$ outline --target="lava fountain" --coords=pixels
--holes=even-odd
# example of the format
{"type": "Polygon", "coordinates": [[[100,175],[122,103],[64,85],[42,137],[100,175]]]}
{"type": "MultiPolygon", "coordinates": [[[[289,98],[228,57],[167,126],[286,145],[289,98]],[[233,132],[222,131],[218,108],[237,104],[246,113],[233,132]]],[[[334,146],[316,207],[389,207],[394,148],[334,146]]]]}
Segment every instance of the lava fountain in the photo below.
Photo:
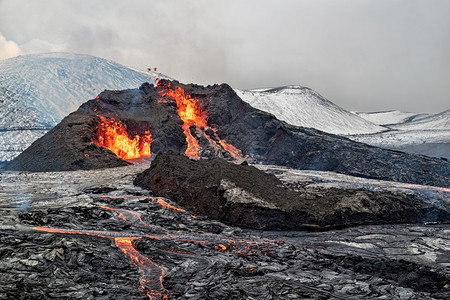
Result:
{"type": "Polygon", "coordinates": [[[144,157],[151,157],[151,151],[150,147],[152,139],[152,136],[149,130],[144,131],[142,136],[137,134],[131,139],[128,133],[126,125],[119,121],[112,118],[108,119],[102,116],[97,116],[100,118],[100,122],[95,130],[93,140],[98,146],[108,148],[120,158],[126,160],[144,157]]]}

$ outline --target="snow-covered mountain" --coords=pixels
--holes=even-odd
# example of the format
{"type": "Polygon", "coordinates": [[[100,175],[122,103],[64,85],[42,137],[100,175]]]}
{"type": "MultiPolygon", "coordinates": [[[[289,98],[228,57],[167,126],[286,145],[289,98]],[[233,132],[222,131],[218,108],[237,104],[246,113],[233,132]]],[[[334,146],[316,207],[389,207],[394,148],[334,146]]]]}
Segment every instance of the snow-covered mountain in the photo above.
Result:
{"type": "Polygon", "coordinates": [[[273,114],[278,118],[294,125],[315,128],[327,132],[345,136],[351,139],[379,147],[438,157],[450,158],[450,109],[435,115],[396,111],[372,112],[368,113],[347,111],[328,100],[309,88],[298,86],[285,86],[286,87],[250,90],[245,91],[236,90],[237,94],[245,101],[257,108],[273,114]]]}
{"type": "Polygon", "coordinates": [[[357,134],[364,134],[380,132],[387,129],[367,120],[336,105],[332,102],[326,99],[310,88],[299,86],[286,86],[277,88],[249,90],[235,90],[240,97],[254,107],[271,113],[280,119],[294,125],[315,128],[326,132],[340,135],[357,134]]]}
{"type": "MultiPolygon", "coordinates": [[[[23,56],[0,61],[0,162],[11,160],[60,121],[63,117],[76,110],[81,103],[93,98],[105,89],[116,90],[139,87],[145,81],[153,82],[158,78],[169,78],[159,73],[138,71],[105,59],[86,55],[62,53],[49,53],[23,56]]],[[[450,158],[450,110],[434,115],[391,111],[365,113],[348,111],[331,102],[310,88],[299,86],[285,86],[284,87],[248,90],[234,90],[242,99],[256,108],[272,113],[278,118],[294,125],[314,128],[327,132],[346,136],[352,139],[377,146],[433,156],[450,158]]]]}
{"type": "Polygon", "coordinates": [[[390,110],[392,111],[371,112],[365,113],[367,112],[352,112],[355,114],[375,124],[388,126],[390,125],[408,122],[415,120],[417,118],[428,116],[427,114],[421,114],[409,112],[404,112],[396,110],[390,110]]]}
{"type": "Polygon", "coordinates": [[[389,122],[389,125],[383,125],[389,127],[389,131],[365,135],[352,135],[348,137],[354,140],[381,147],[413,153],[450,159],[450,109],[440,113],[434,114],[424,114],[402,113],[397,111],[380,113],[357,113],[363,117],[369,116],[369,120],[374,120],[373,115],[378,115],[378,121],[383,122],[389,122]]]}
{"type": "Polygon", "coordinates": [[[64,117],[78,108],[80,104],[94,97],[107,88],[116,90],[139,87],[145,81],[153,82],[157,78],[167,78],[166,76],[153,72],[141,72],[124,66],[109,60],[87,55],[63,53],[50,53],[21,56],[0,61],[0,161],[11,160],[38,138],[55,125],[64,117]]]}
{"type": "Polygon", "coordinates": [[[416,117],[410,121],[391,125],[389,127],[393,129],[404,130],[450,130],[450,109],[436,114],[430,115],[425,115],[416,117]]]}

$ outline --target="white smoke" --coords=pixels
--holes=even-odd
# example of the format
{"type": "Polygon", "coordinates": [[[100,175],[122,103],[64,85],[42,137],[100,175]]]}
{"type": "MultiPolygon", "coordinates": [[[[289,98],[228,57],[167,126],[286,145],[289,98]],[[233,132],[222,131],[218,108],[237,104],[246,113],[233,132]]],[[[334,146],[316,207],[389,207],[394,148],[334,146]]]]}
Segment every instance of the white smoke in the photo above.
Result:
{"type": "Polygon", "coordinates": [[[0,60],[9,58],[17,56],[21,54],[21,50],[17,44],[13,41],[9,41],[5,38],[1,32],[0,33],[0,60]]]}
{"type": "Polygon", "coordinates": [[[34,38],[29,41],[21,46],[21,50],[26,54],[38,53],[55,52],[63,52],[67,51],[67,44],[64,43],[60,44],[51,43],[45,40],[40,39],[36,38],[34,38]]]}

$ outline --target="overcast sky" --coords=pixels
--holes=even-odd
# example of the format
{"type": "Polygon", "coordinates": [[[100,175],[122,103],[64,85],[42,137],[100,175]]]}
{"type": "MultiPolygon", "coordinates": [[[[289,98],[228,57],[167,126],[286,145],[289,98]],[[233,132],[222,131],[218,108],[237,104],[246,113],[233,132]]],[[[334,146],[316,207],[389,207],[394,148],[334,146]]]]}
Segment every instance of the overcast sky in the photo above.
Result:
{"type": "Polygon", "coordinates": [[[173,0],[39,0],[0,0],[0,60],[22,54],[57,51],[84,53],[102,57],[143,70],[147,67],[158,67],[158,71],[186,83],[208,84],[225,82],[236,88],[245,89],[296,84],[310,87],[337,104],[349,110],[370,111],[395,109],[417,112],[438,112],[450,108],[450,0],[173,0]]]}

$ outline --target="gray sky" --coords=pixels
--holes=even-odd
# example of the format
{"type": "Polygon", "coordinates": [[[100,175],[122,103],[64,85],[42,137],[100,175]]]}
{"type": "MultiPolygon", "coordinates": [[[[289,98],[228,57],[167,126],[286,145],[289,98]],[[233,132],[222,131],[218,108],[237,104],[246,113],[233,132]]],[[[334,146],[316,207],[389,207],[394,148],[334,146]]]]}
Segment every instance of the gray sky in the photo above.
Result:
{"type": "Polygon", "coordinates": [[[158,71],[186,83],[210,84],[226,82],[236,88],[245,89],[296,84],[310,87],[337,104],[349,110],[371,111],[395,109],[418,112],[438,112],[450,108],[450,0],[173,0],[39,0],[0,0],[0,59],[22,54],[56,51],[84,53],[107,58],[143,70],[147,67],[158,67],[158,71]]]}

